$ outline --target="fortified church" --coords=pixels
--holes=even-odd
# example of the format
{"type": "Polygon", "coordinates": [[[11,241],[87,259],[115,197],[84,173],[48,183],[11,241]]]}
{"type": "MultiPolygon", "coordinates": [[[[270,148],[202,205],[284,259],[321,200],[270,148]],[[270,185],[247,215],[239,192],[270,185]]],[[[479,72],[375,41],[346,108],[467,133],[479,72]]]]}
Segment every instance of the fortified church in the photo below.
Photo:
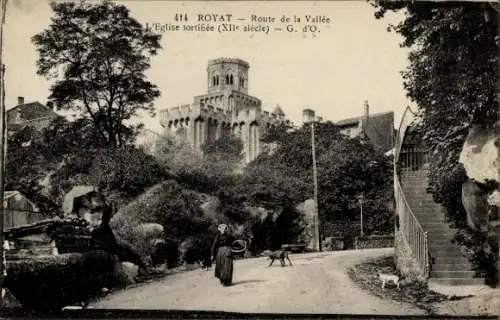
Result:
{"type": "Polygon", "coordinates": [[[174,107],[164,110],[160,114],[160,123],[164,129],[166,134],[174,135],[190,142],[194,147],[199,148],[206,143],[232,134],[240,138],[243,143],[246,162],[252,162],[264,149],[261,139],[271,127],[287,121],[283,110],[278,106],[271,112],[263,111],[261,100],[248,94],[249,84],[249,64],[241,59],[225,58],[220,58],[208,61],[207,74],[208,92],[194,97],[193,103],[174,107]]]}

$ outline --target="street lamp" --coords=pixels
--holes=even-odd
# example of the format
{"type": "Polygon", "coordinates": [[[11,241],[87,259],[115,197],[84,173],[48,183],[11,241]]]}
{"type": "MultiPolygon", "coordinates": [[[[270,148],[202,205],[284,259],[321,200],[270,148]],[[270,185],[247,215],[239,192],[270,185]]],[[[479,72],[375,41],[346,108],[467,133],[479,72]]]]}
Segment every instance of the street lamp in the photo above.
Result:
{"type": "Polygon", "coordinates": [[[362,193],[358,196],[358,200],[360,204],[360,234],[362,238],[364,234],[363,225],[363,210],[364,194],[362,193]]]}
{"type": "Polygon", "coordinates": [[[313,219],[314,231],[313,235],[314,249],[316,251],[322,251],[321,240],[319,228],[320,221],[319,217],[318,202],[318,190],[317,167],[316,159],[315,142],[315,134],[314,125],[316,121],[315,114],[314,110],[308,109],[303,109],[303,117],[304,123],[311,123],[311,146],[312,150],[313,172],[314,196],[314,215],[313,219]]]}

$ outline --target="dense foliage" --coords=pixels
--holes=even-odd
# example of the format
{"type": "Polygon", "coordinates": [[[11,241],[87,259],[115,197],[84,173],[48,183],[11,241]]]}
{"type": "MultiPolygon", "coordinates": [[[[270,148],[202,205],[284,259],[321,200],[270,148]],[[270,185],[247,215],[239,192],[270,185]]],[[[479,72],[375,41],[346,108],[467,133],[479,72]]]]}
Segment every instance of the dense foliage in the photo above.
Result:
{"type": "MultiPolygon", "coordinates": [[[[268,214],[260,215],[260,219],[250,215],[254,220],[251,228],[253,236],[252,250],[275,248],[287,243],[301,242],[305,224],[305,216],[297,211],[297,206],[313,196],[311,133],[311,127],[307,125],[301,128],[293,128],[285,125],[275,128],[262,142],[276,144],[273,152],[263,154],[243,169],[236,184],[226,183],[218,189],[217,195],[221,202],[220,206],[225,215],[238,219],[249,217],[248,206],[261,208],[268,214]]],[[[359,218],[360,206],[357,196],[364,194],[364,229],[365,233],[386,233],[392,231],[392,172],[391,159],[386,157],[366,140],[360,138],[351,139],[341,134],[332,122],[319,123],[315,126],[319,190],[318,194],[320,214],[324,225],[325,238],[332,233],[331,227],[340,221],[344,223],[343,232],[352,234],[359,233],[359,218]]]]}
{"type": "MultiPolygon", "coordinates": [[[[359,223],[359,217],[360,207],[358,199],[359,195],[364,194],[365,225],[367,233],[381,233],[390,232],[392,225],[391,217],[392,185],[392,172],[391,159],[385,156],[363,138],[351,139],[341,134],[336,126],[329,122],[315,124],[315,128],[318,177],[318,204],[321,217],[326,224],[343,221],[355,228],[359,223]]],[[[307,125],[301,128],[281,135],[277,142],[278,146],[273,154],[262,157],[249,167],[247,173],[261,183],[264,190],[269,189],[270,185],[277,189],[268,193],[276,195],[280,193],[279,199],[284,199],[284,203],[293,203],[297,204],[312,196],[312,166],[311,127],[307,125]],[[272,184],[265,180],[272,178],[276,181],[272,184]],[[270,173],[276,168],[274,176],[270,173]]]]}
{"type": "MultiPolygon", "coordinates": [[[[492,3],[463,3],[391,1],[377,0],[371,2],[376,9],[375,17],[382,18],[389,11],[405,11],[405,18],[400,23],[389,28],[403,36],[402,46],[410,48],[409,67],[403,72],[404,84],[408,96],[418,105],[424,142],[431,152],[430,175],[430,183],[435,199],[444,205],[451,221],[457,226],[465,228],[466,214],[461,202],[461,185],[467,178],[465,171],[458,161],[460,153],[472,125],[491,127],[498,121],[498,78],[499,70],[498,51],[499,41],[498,28],[499,14],[492,3]]],[[[478,240],[478,235],[469,235],[467,242],[469,247],[474,247],[475,256],[486,258],[489,254],[481,253],[485,239],[478,240]]],[[[494,261],[490,260],[486,264],[494,265],[494,261]]],[[[486,262],[476,261],[480,265],[486,262]]]]}
{"type": "Polygon", "coordinates": [[[7,276],[4,283],[26,310],[45,311],[53,312],[61,310],[64,306],[78,304],[85,301],[99,293],[103,287],[112,287],[119,284],[118,275],[115,271],[115,259],[110,255],[101,251],[93,251],[83,254],[70,254],[41,258],[26,259],[17,261],[11,261],[7,263],[7,276]]]}
{"type": "Polygon", "coordinates": [[[402,45],[412,49],[409,58],[410,65],[404,73],[404,85],[409,97],[417,104],[422,122],[421,132],[425,132],[424,139],[426,144],[432,152],[431,177],[437,200],[442,202],[447,196],[448,188],[443,189],[439,178],[461,173],[457,170],[459,155],[471,124],[493,125],[498,119],[497,109],[498,103],[497,91],[498,75],[498,12],[488,4],[451,3],[396,2],[390,1],[373,1],[377,10],[376,17],[381,18],[390,10],[405,10],[406,18],[399,24],[390,28],[404,37],[402,45]]]}
{"type": "Polygon", "coordinates": [[[97,4],[84,1],[78,2],[54,2],[50,5],[55,14],[49,27],[32,38],[38,52],[37,73],[51,79],[57,79],[51,90],[50,99],[54,100],[58,108],[80,111],[83,116],[91,120],[101,139],[111,146],[122,146],[134,136],[137,126],[124,123],[141,111],[155,112],[152,102],[161,94],[156,86],[146,79],[145,73],[150,66],[150,59],[161,47],[159,41],[161,36],[147,30],[131,16],[126,6],[106,1],[97,4]]]}

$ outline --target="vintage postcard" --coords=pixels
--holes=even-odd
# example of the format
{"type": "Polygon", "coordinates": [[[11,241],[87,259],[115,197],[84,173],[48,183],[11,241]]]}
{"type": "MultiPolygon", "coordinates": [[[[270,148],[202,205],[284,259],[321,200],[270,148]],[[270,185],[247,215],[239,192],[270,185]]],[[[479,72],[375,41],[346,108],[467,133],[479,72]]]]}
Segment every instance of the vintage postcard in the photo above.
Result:
{"type": "Polygon", "coordinates": [[[205,317],[216,318],[322,316],[342,318],[384,316],[392,318],[445,316],[494,318],[500,314],[499,259],[500,224],[499,87],[500,5],[496,2],[400,1],[131,1],[1,0],[0,77],[0,143],[1,247],[0,280],[2,313],[28,312],[32,315],[133,318],[205,317]]]}

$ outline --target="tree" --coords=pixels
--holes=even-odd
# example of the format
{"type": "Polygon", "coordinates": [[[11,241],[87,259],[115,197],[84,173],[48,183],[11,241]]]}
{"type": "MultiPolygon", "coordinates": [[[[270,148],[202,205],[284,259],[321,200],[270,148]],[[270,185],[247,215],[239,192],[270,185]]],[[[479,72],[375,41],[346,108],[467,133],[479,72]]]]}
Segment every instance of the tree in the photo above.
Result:
{"type": "Polygon", "coordinates": [[[447,191],[441,188],[440,177],[447,176],[458,169],[458,158],[469,129],[472,124],[492,125],[498,118],[497,110],[498,102],[497,92],[498,74],[498,33],[497,29],[498,13],[488,4],[463,4],[378,1],[372,2],[377,10],[375,16],[380,19],[390,10],[396,11],[406,9],[407,17],[400,24],[390,26],[389,30],[395,31],[403,36],[404,40],[401,45],[412,49],[409,58],[410,65],[403,73],[405,88],[410,99],[416,102],[422,122],[425,143],[433,154],[431,166],[431,178],[438,201],[442,201],[447,191]]]}
{"type": "Polygon", "coordinates": [[[172,170],[173,173],[181,176],[199,166],[203,156],[201,152],[197,150],[186,141],[182,139],[178,139],[175,137],[167,135],[162,135],[156,140],[154,149],[155,151],[154,155],[157,160],[168,169],[172,170]]]}
{"type": "Polygon", "coordinates": [[[72,2],[54,2],[50,5],[55,14],[49,27],[32,38],[39,55],[37,62],[37,73],[48,78],[57,79],[51,90],[50,99],[54,100],[58,108],[77,110],[90,119],[104,141],[111,146],[121,146],[128,142],[135,132],[136,125],[125,125],[124,121],[128,120],[142,110],[154,114],[153,100],[161,95],[156,86],[145,79],[145,72],[150,66],[150,57],[156,54],[161,47],[159,42],[160,36],[145,29],[138,21],[131,17],[128,9],[124,6],[107,1],[97,4],[91,4],[83,0],[78,3],[72,2]]]}
{"type": "Polygon", "coordinates": [[[54,195],[52,188],[51,179],[47,179],[53,174],[57,174],[59,170],[64,169],[64,161],[72,162],[72,172],[82,172],[81,168],[92,159],[95,149],[102,147],[104,143],[88,119],[80,119],[72,123],[61,117],[56,117],[47,127],[40,131],[28,126],[23,129],[9,136],[6,169],[7,173],[6,177],[7,189],[18,190],[22,192],[39,206],[42,211],[53,212],[58,211],[56,206],[58,194],[54,195]],[[80,161],[71,161],[76,158],[80,161]]]}
{"type": "MultiPolygon", "coordinates": [[[[364,194],[366,201],[366,232],[389,232],[392,228],[392,172],[391,159],[385,156],[364,138],[351,139],[341,134],[338,128],[332,122],[318,123],[315,127],[316,147],[319,191],[318,198],[318,205],[322,220],[328,224],[343,221],[348,222],[347,226],[356,226],[359,222],[359,204],[357,198],[360,194],[364,194]]],[[[311,129],[308,124],[300,128],[281,135],[277,139],[278,146],[275,154],[262,156],[247,168],[248,173],[254,170],[253,178],[258,186],[254,188],[254,193],[248,191],[247,194],[255,194],[254,198],[272,203],[279,207],[287,203],[298,203],[312,197],[312,166],[311,129]]]]}
{"type": "Polygon", "coordinates": [[[321,155],[318,160],[318,182],[319,186],[318,207],[325,223],[344,223],[349,232],[359,233],[360,209],[359,196],[363,194],[364,232],[368,234],[373,233],[389,233],[393,228],[392,213],[393,185],[392,166],[391,159],[382,154],[364,139],[356,138],[354,139],[337,141],[333,148],[321,155]]]}

